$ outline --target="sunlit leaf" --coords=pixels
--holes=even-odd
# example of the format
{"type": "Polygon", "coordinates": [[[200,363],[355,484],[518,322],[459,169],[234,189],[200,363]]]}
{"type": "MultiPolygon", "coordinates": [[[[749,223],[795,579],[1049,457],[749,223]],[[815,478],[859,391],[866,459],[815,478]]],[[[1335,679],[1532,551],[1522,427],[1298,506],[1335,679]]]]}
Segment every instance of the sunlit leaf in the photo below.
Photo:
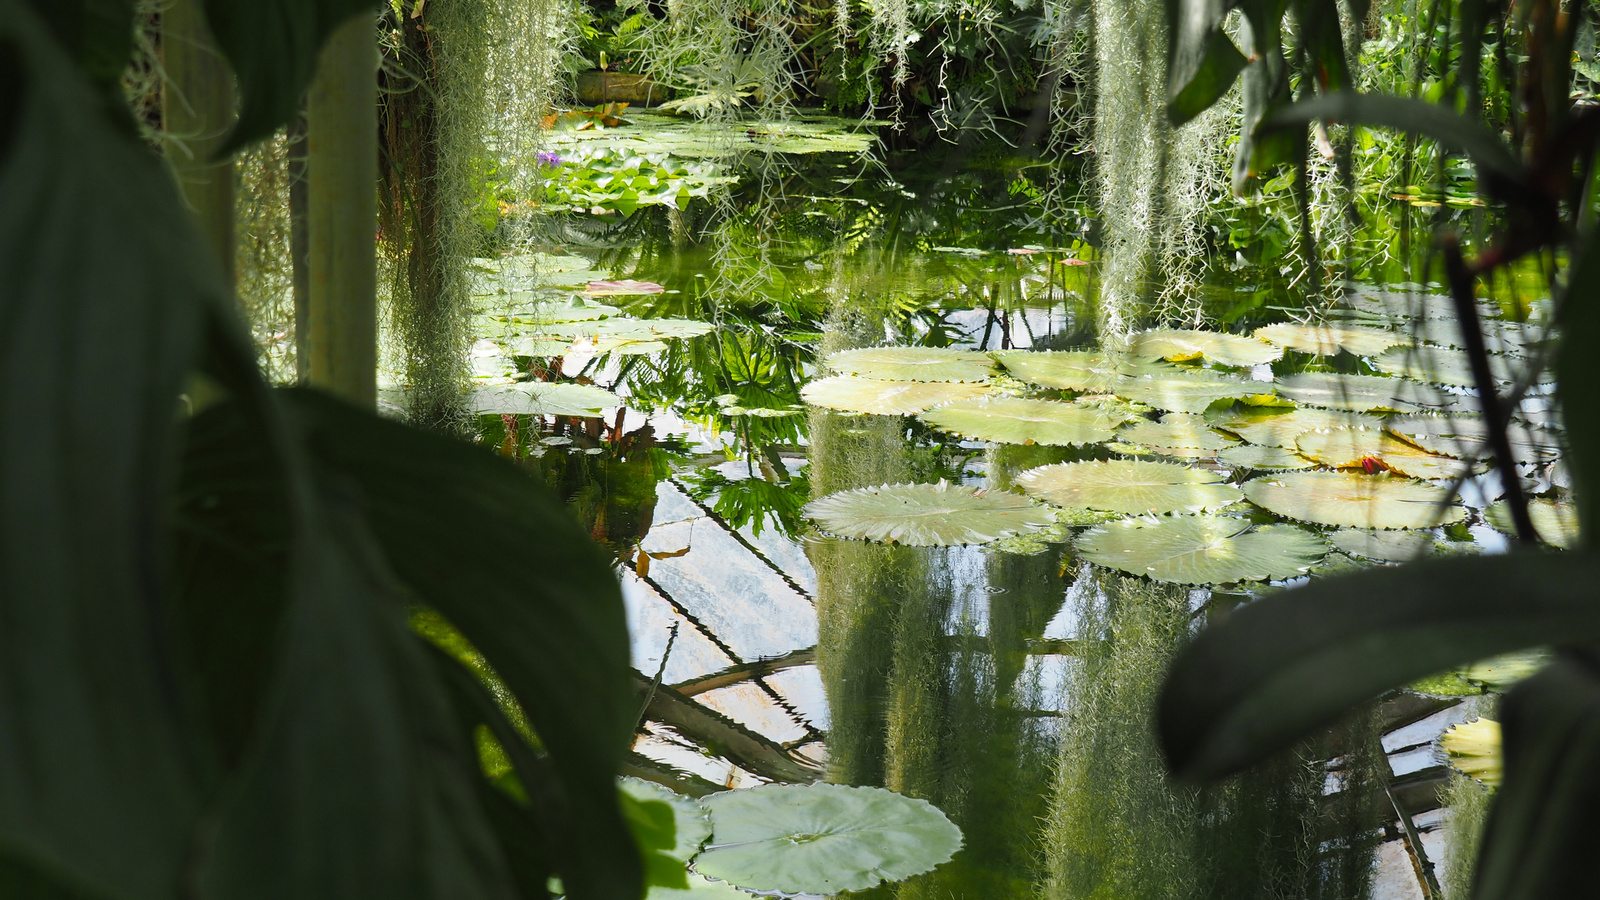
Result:
{"type": "Polygon", "coordinates": [[[994,372],[993,359],[985,352],[925,347],[885,347],[844,350],[829,355],[823,362],[825,367],[839,373],[889,381],[963,382],[981,382],[987,380],[994,372]]]}
{"type": "Polygon", "coordinates": [[[1461,677],[1496,692],[1503,692],[1513,685],[1534,675],[1552,661],[1553,653],[1544,649],[1533,649],[1496,656],[1474,663],[1461,669],[1459,673],[1461,677]]]}
{"type": "Polygon", "coordinates": [[[1407,562],[1420,557],[1432,550],[1433,538],[1428,534],[1408,531],[1390,530],[1338,529],[1325,535],[1336,549],[1354,557],[1383,562],[1407,562]]]}
{"type": "Polygon", "coordinates": [[[1197,371],[1181,374],[1121,378],[1107,385],[1106,389],[1125,399],[1136,401],[1161,410],[1198,414],[1203,412],[1214,403],[1221,401],[1242,400],[1260,395],[1270,395],[1273,391],[1272,385],[1265,382],[1246,381],[1197,371]]]}
{"type": "Polygon", "coordinates": [[[1254,337],[1266,340],[1289,349],[1317,356],[1333,356],[1342,350],[1356,356],[1367,357],[1376,355],[1394,346],[1410,343],[1410,339],[1402,334],[1375,328],[1355,326],[1276,324],[1259,328],[1253,333],[1254,337]]]}
{"type": "MultiPolygon", "coordinates": [[[[1533,498],[1528,501],[1528,512],[1537,533],[1546,543],[1565,549],[1577,548],[1579,541],[1577,510],[1573,505],[1545,498],[1533,498]]],[[[1506,500],[1498,500],[1485,509],[1484,518],[1495,529],[1506,534],[1517,533],[1506,500]]]]}
{"type": "MultiPolygon", "coordinates": [[[[1468,356],[1463,351],[1425,346],[1396,346],[1376,357],[1373,362],[1374,368],[1391,375],[1408,377],[1419,381],[1461,387],[1476,387],[1468,356]]],[[[1489,356],[1491,374],[1497,382],[1507,382],[1513,379],[1512,359],[1502,356],[1489,356]]]]}
{"type": "Polygon", "coordinates": [[[941,811],[929,803],[879,788],[818,783],[801,785],[771,785],[710,795],[701,801],[711,814],[714,831],[711,845],[693,863],[699,873],[754,891],[831,895],[870,888],[885,881],[898,881],[929,870],[949,860],[962,845],[962,833],[941,811]]]}
{"type": "Polygon", "coordinates": [[[1469,469],[1468,464],[1460,460],[1428,453],[1377,429],[1347,427],[1302,434],[1297,439],[1297,448],[1301,454],[1333,468],[1365,470],[1371,472],[1387,470],[1418,479],[1443,479],[1455,477],[1469,469]]]}
{"type": "Polygon", "coordinates": [[[1280,448],[1295,451],[1299,437],[1307,432],[1343,427],[1380,427],[1382,423],[1380,419],[1352,412],[1334,411],[1306,407],[1285,409],[1263,408],[1234,409],[1215,418],[1216,426],[1253,444],[1280,448]]]}
{"type": "Polygon", "coordinates": [[[1159,358],[1177,362],[1201,358],[1223,365],[1239,367],[1250,367],[1271,362],[1282,357],[1282,349],[1261,339],[1210,331],[1162,329],[1138,333],[1130,337],[1129,351],[1132,355],[1159,358]]]}
{"type": "Polygon", "coordinates": [[[1176,371],[1172,366],[1142,361],[1129,357],[1086,351],[1043,351],[1014,350],[993,352],[992,356],[1014,377],[1045,388],[1064,390],[1101,392],[1107,390],[1127,376],[1176,371]]]}
{"type": "MultiPolygon", "coordinates": [[[[1392,434],[1431,453],[1462,458],[1470,458],[1488,455],[1486,427],[1481,417],[1460,415],[1416,415],[1393,418],[1384,423],[1384,428],[1392,434]]],[[[1556,435],[1542,429],[1520,423],[1511,423],[1506,434],[1513,452],[1523,459],[1555,456],[1559,451],[1559,440],[1556,435]]]]}
{"type": "Polygon", "coordinates": [[[588,283],[583,293],[587,296],[619,296],[656,294],[664,292],[665,288],[661,285],[653,282],[624,279],[612,281],[592,281],[588,283]]]}
{"type": "Polygon", "coordinates": [[[885,381],[840,374],[814,380],[802,387],[801,396],[807,403],[844,412],[883,415],[913,415],[944,403],[975,398],[988,393],[988,387],[982,384],[943,382],[905,382],[885,381]]]}
{"type": "Polygon", "coordinates": [[[936,484],[898,484],[838,492],[808,503],[803,511],[825,531],[843,537],[919,546],[939,546],[986,543],[1054,523],[1048,508],[1042,507],[1020,495],[950,484],[942,480],[936,484]]]}
{"type": "Polygon", "coordinates": [[[1403,380],[1378,376],[1351,375],[1323,372],[1305,372],[1288,376],[1277,381],[1277,390],[1279,394],[1298,403],[1325,408],[1368,412],[1377,410],[1408,411],[1415,407],[1407,398],[1412,391],[1403,380]]]}
{"type": "Polygon", "coordinates": [[[1118,439],[1128,443],[1152,447],[1209,450],[1220,450],[1237,445],[1237,441],[1214,430],[1201,417],[1180,413],[1168,413],[1158,421],[1140,419],[1119,429],[1117,433],[1118,439]]]}
{"type": "Polygon", "coordinates": [[[971,439],[1016,444],[1064,445],[1086,445],[1111,440],[1117,417],[1096,408],[1058,401],[1002,397],[983,397],[949,403],[921,414],[920,418],[934,428],[971,439]]]}
{"type": "Polygon", "coordinates": [[[1016,483],[1031,495],[1065,508],[1084,508],[1127,514],[1186,512],[1217,509],[1238,502],[1242,495],[1235,487],[1220,483],[1224,477],[1218,473],[1179,464],[1138,460],[1112,460],[1061,463],[1028,470],[1017,477],[1016,483]]]}
{"type": "Polygon", "coordinates": [[[1402,479],[1386,474],[1370,475],[1345,472],[1291,472],[1252,480],[1241,486],[1245,496],[1252,502],[1282,516],[1318,524],[1370,529],[1422,529],[1459,521],[1466,515],[1464,509],[1450,504],[1451,494],[1446,488],[1402,479]]]}
{"type": "Polygon", "coordinates": [[[1275,446],[1263,446],[1251,444],[1237,444],[1218,451],[1216,456],[1219,461],[1244,469],[1277,470],[1294,470],[1312,467],[1315,463],[1293,451],[1275,446]]]}
{"type": "Polygon", "coordinates": [[[612,317],[600,319],[539,325],[538,331],[543,335],[575,339],[582,337],[617,340],[658,341],[689,338],[707,334],[714,330],[710,323],[696,320],[676,318],[642,319],[612,317]]]}
{"type": "Polygon", "coordinates": [[[1142,517],[1125,519],[1096,526],[1083,534],[1076,547],[1083,557],[1096,564],[1165,582],[1184,584],[1218,584],[1288,578],[1304,574],[1327,554],[1327,544],[1316,534],[1291,525],[1252,526],[1248,519],[1204,515],[1142,517]]]}
{"type": "Polygon", "coordinates": [[[1451,766],[1464,774],[1476,779],[1491,789],[1500,787],[1503,771],[1501,729],[1497,721],[1482,717],[1450,727],[1439,739],[1439,746],[1445,753],[1451,766]]]}
{"type": "Polygon", "coordinates": [[[592,385],[583,385],[572,382],[524,382],[511,385],[497,385],[475,388],[468,396],[468,406],[476,414],[513,414],[594,417],[621,404],[621,399],[614,393],[592,385]]]}

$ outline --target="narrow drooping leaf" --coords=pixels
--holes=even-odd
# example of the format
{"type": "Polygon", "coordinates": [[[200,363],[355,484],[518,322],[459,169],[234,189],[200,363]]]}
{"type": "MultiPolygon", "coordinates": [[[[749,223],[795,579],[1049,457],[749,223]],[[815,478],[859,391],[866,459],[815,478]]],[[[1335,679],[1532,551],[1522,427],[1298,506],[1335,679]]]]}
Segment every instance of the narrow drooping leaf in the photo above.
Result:
{"type": "Polygon", "coordinates": [[[1174,126],[1182,125],[1209,108],[1227,92],[1248,62],[1229,38],[1222,25],[1229,5],[1219,0],[1180,0],[1174,7],[1177,13],[1171,26],[1174,31],[1169,59],[1167,115],[1174,126]]]}
{"type": "Polygon", "coordinates": [[[936,484],[898,484],[844,491],[807,503],[805,513],[827,531],[845,537],[920,546],[938,546],[987,543],[1054,523],[1048,510],[1019,495],[950,484],[942,480],[936,484]]]}
{"type": "Polygon", "coordinates": [[[1288,524],[1253,527],[1248,519],[1203,515],[1143,517],[1124,519],[1094,527],[1083,534],[1076,546],[1085,559],[1103,566],[1165,582],[1194,585],[1282,579],[1303,575],[1327,553],[1327,544],[1316,534],[1288,524]]]}
{"type": "Polygon", "coordinates": [[[1600,638],[1600,610],[1593,602],[1591,589],[1600,567],[1586,555],[1516,555],[1432,560],[1319,580],[1248,605],[1205,631],[1178,657],[1165,679],[1159,706],[1159,728],[1163,749],[1173,770],[1185,777],[1210,778],[1235,772],[1291,744],[1379,693],[1470,661],[1554,641],[1586,641],[1600,638]]]}
{"type": "Polygon", "coordinates": [[[178,397],[196,357],[202,302],[226,297],[167,175],[147,149],[105,117],[105,100],[38,18],[30,2],[0,1],[0,246],[0,495],[0,833],[6,855],[56,873],[70,873],[77,891],[140,900],[175,897],[192,851],[203,755],[189,739],[186,702],[166,654],[172,639],[163,608],[164,531],[177,460],[178,397]]]}
{"type": "Polygon", "coordinates": [[[949,860],[962,845],[962,833],[940,810],[927,802],[877,788],[818,783],[803,785],[774,785],[715,794],[701,801],[711,814],[713,833],[709,847],[693,862],[697,872],[754,891],[829,894],[868,889],[885,881],[897,881],[929,870],[949,860]]]}

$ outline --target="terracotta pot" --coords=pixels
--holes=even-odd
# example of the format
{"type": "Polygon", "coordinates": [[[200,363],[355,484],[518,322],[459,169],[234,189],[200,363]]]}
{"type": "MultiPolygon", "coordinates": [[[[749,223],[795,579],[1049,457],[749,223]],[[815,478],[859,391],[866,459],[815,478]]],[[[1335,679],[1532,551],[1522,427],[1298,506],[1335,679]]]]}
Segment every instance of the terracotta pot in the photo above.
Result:
{"type": "Polygon", "coordinates": [[[666,99],[665,89],[649,80],[647,76],[640,74],[597,71],[579,72],[576,77],[575,93],[578,103],[590,106],[605,103],[616,102],[643,105],[660,102],[666,99]]]}

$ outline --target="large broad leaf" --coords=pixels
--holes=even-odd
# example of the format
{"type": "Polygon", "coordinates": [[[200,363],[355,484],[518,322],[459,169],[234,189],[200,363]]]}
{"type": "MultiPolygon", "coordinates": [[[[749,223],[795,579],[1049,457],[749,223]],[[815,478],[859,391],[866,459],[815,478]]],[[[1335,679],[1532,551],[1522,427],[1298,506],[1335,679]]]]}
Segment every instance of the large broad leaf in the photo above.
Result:
{"type": "Polygon", "coordinates": [[[569,382],[525,382],[520,384],[485,386],[473,389],[468,398],[468,408],[479,414],[513,414],[596,417],[620,405],[622,401],[616,394],[600,387],[569,382]]]}
{"type": "Polygon", "coordinates": [[[1290,450],[1275,446],[1263,446],[1251,444],[1238,444],[1219,450],[1216,455],[1216,459],[1229,465],[1248,470],[1294,470],[1312,467],[1314,462],[1290,450]]]}
{"type": "MultiPolygon", "coordinates": [[[[1454,415],[1420,415],[1391,418],[1382,425],[1392,434],[1428,452],[1465,459],[1480,457],[1488,453],[1486,426],[1481,417],[1454,415]]],[[[1522,459],[1556,456],[1559,451],[1559,438],[1548,431],[1519,423],[1509,423],[1507,437],[1513,451],[1522,459]]]]}
{"type": "Polygon", "coordinates": [[[1180,413],[1169,413],[1161,418],[1159,422],[1146,419],[1140,419],[1119,429],[1117,433],[1118,439],[1126,443],[1159,448],[1178,448],[1216,451],[1237,445],[1238,441],[1213,430],[1201,417],[1180,413]]]}
{"type": "Polygon", "coordinates": [[[1433,537],[1426,533],[1391,530],[1337,529],[1326,536],[1335,548],[1349,555],[1364,559],[1385,562],[1408,562],[1426,555],[1433,547],[1433,537]]]}
{"type": "MultiPolygon", "coordinates": [[[[1592,890],[1598,870],[1594,845],[1600,838],[1600,822],[1593,811],[1600,800],[1600,769],[1594,762],[1600,750],[1600,684],[1591,659],[1562,658],[1506,695],[1501,707],[1504,774],[1480,848],[1473,895],[1484,900],[1511,900],[1515,898],[1579,896],[1592,890]]],[[[1593,638],[1568,635],[1573,641],[1593,638]]]]}
{"type": "Polygon", "coordinates": [[[1337,428],[1332,430],[1304,433],[1297,438],[1297,449],[1303,455],[1330,467],[1345,469],[1386,470],[1418,479],[1448,479],[1467,473],[1472,467],[1465,461],[1428,453],[1381,430],[1366,428],[1337,428]]]}
{"type": "Polygon", "coordinates": [[[816,379],[803,387],[800,395],[807,403],[844,412],[884,415],[910,415],[922,412],[943,403],[979,397],[988,392],[987,385],[943,382],[907,382],[885,381],[845,375],[816,379]]]}
{"type": "MultiPolygon", "coordinates": [[[[1375,368],[1387,374],[1407,377],[1420,381],[1460,387],[1476,387],[1470,361],[1465,351],[1425,346],[1406,346],[1394,347],[1380,354],[1373,362],[1375,368]]],[[[1491,374],[1500,382],[1510,382],[1518,373],[1516,364],[1521,362],[1504,356],[1489,356],[1491,374]]]]}
{"type": "Polygon", "coordinates": [[[1351,412],[1341,412],[1310,408],[1276,409],[1275,408],[1234,410],[1216,419],[1217,427],[1234,434],[1253,444],[1296,450],[1299,436],[1308,432],[1343,427],[1380,427],[1382,423],[1380,419],[1351,412]]]}
{"type": "Polygon", "coordinates": [[[774,785],[716,794],[701,800],[712,816],[712,844],[694,861],[696,871],[753,891],[828,895],[871,888],[885,881],[898,881],[929,870],[949,860],[962,845],[961,831],[938,809],[927,802],[877,788],[818,783],[806,785],[774,785]]]}
{"type": "MultiPolygon", "coordinates": [[[[234,69],[240,86],[240,115],[225,152],[266,137],[295,117],[315,73],[320,51],[328,37],[345,22],[362,15],[375,16],[378,3],[367,0],[204,0],[208,22],[219,47],[234,69]]],[[[374,22],[374,79],[376,75],[376,27],[374,22]]]]}
{"type": "Polygon", "coordinates": [[[1396,332],[1358,326],[1277,324],[1259,328],[1253,333],[1255,337],[1266,340],[1292,350],[1319,356],[1332,356],[1342,351],[1361,357],[1375,356],[1394,346],[1411,343],[1409,337],[1396,332]]]}
{"type": "Polygon", "coordinates": [[[1112,439],[1117,416],[1101,409],[1058,401],[1003,397],[984,397],[950,403],[921,414],[920,418],[934,428],[971,439],[1016,444],[1081,445],[1098,443],[1112,439]]]}
{"type": "Polygon", "coordinates": [[[193,764],[205,759],[186,738],[184,700],[167,654],[170,642],[161,594],[162,536],[177,455],[178,396],[195,358],[202,298],[226,296],[219,275],[210,269],[169,178],[149,151],[103,118],[104,102],[26,3],[0,0],[0,264],[0,545],[0,820],[0,846],[23,866],[70,874],[86,892],[129,899],[175,897],[191,853],[198,798],[193,764]]]}
{"type": "Polygon", "coordinates": [[[1248,519],[1204,515],[1143,517],[1120,520],[1091,528],[1081,536],[1076,547],[1085,559],[1103,566],[1165,582],[1197,585],[1280,579],[1303,575],[1326,555],[1328,545],[1314,533],[1289,525],[1252,526],[1248,519]]]}
{"type": "Polygon", "coordinates": [[[1133,358],[1088,351],[1045,351],[1013,350],[996,352],[992,354],[1014,377],[1042,387],[1063,390],[1100,392],[1121,381],[1124,376],[1177,372],[1173,366],[1141,361],[1133,358]]]}
{"type": "Polygon", "coordinates": [[[917,347],[888,347],[845,350],[830,354],[823,362],[828,369],[839,373],[892,381],[966,382],[985,382],[993,373],[993,360],[987,353],[943,348],[917,347]]]}
{"type": "Polygon", "coordinates": [[[1447,488],[1401,479],[1385,474],[1372,475],[1343,472],[1308,471],[1287,473],[1254,479],[1244,484],[1241,489],[1250,501],[1280,515],[1311,523],[1369,529],[1421,529],[1459,521],[1465,516],[1464,510],[1451,504],[1451,493],[1447,488]]]}
{"type": "Polygon", "coordinates": [[[1140,402],[1159,410],[1200,414],[1215,402],[1269,398],[1273,391],[1272,384],[1211,376],[1197,371],[1189,373],[1122,378],[1108,385],[1106,389],[1125,399],[1140,402]]]}
{"type": "Polygon", "coordinates": [[[1409,411],[1415,408],[1413,400],[1414,388],[1405,380],[1376,376],[1351,375],[1323,372],[1305,372],[1279,379],[1277,390],[1279,394],[1298,403],[1338,410],[1362,411],[1409,411]]]}
{"type": "Polygon", "coordinates": [[[1084,508],[1127,514],[1154,514],[1217,509],[1237,502],[1243,498],[1237,488],[1221,483],[1223,476],[1218,473],[1178,464],[1148,461],[1111,460],[1062,463],[1029,470],[1018,476],[1016,483],[1031,495],[1065,508],[1084,508]]]}
{"type": "Polygon", "coordinates": [[[1210,331],[1169,329],[1143,332],[1130,336],[1129,352],[1136,356],[1154,357],[1176,362],[1202,358],[1223,365],[1241,367],[1249,367],[1271,362],[1282,357],[1282,349],[1260,339],[1210,331]]]}
{"type": "Polygon", "coordinates": [[[558,775],[567,837],[564,882],[573,897],[633,896],[638,891],[640,869],[617,804],[614,782],[639,712],[629,681],[627,636],[620,591],[607,560],[556,499],[514,466],[478,448],[408,428],[310,392],[295,392],[295,407],[308,424],[317,459],[357,486],[383,555],[416,599],[436,609],[480,651],[520,704],[558,775]],[[536,579],[507,577],[513,570],[540,574],[536,579]]]}
{"type": "MultiPolygon", "coordinates": [[[[1579,540],[1577,509],[1569,504],[1546,498],[1535,498],[1528,501],[1529,516],[1539,537],[1553,546],[1570,549],[1578,546],[1579,540]]],[[[1493,527],[1504,534],[1515,535],[1516,530],[1507,501],[1500,499],[1485,509],[1484,518],[1493,527]]]]}
{"type": "Polygon", "coordinates": [[[1053,524],[1049,511],[1016,494],[984,491],[975,488],[949,484],[942,480],[936,484],[902,484],[858,489],[836,493],[807,503],[804,512],[828,532],[844,537],[922,546],[936,546],[986,543],[1053,524]]]}
{"type": "Polygon", "coordinates": [[[1592,592],[1600,567],[1587,555],[1515,555],[1432,560],[1318,580],[1246,606],[1200,634],[1169,669],[1159,704],[1159,732],[1170,767],[1184,777],[1212,778],[1238,771],[1291,744],[1379,693],[1471,661],[1550,642],[1584,642],[1600,638],[1600,611],[1592,592]]]}

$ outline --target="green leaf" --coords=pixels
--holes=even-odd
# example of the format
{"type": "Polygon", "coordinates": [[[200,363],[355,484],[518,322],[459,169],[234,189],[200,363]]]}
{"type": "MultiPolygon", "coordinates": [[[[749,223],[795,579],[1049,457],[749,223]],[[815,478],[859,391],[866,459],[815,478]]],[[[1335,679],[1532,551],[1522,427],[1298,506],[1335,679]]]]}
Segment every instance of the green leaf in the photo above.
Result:
{"type": "Polygon", "coordinates": [[[826,531],[845,537],[917,546],[940,546],[987,543],[1054,523],[1048,510],[1019,495],[996,491],[987,492],[941,481],[936,484],[899,484],[857,489],[835,493],[808,503],[803,511],[826,531]]]}
{"type": "MultiPolygon", "coordinates": [[[[379,4],[370,0],[204,0],[208,22],[217,44],[233,68],[239,84],[240,112],[238,121],[222,152],[227,154],[257,140],[263,139],[294,118],[314,77],[321,49],[335,29],[359,15],[374,16],[379,4]]],[[[376,75],[376,48],[374,44],[374,79],[376,75]]]]}
{"type": "Polygon", "coordinates": [[[185,698],[167,656],[169,635],[160,576],[167,562],[162,538],[177,456],[178,396],[196,356],[201,300],[225,295],[159,162],[106,118],[104,99],[27,3],[0,2],[0,280],[0,499],[0,732],[0,841],[9,855],[44,871],[71,872],[81,887],[104,896],[149,900],[176,896],[191,852],[199,799],[195,764],[209,762],[190,741],[185,698]]]}
{"type": "Polygon", "coordinates": [[[1175,43],[1169,64],[1168,97],[1168,116],[1173,126],[1181,126],[1208,109],[1226,94],[1248,61],[1222,29],[1221,5],[1213,0],[1180,0],[1178,4],[1180,12],[1175,25],[1175,43]]]}
{"type": "Polygon", "coordinates": [[[135,3],[131,0],[28,0],[29,4],[54,34],[59,45],[76,63],[81,72],[103,89],[114,88],[128,63],[133,45],[135,3]]]}
{"type": "Polygon", "coordinates": [[[897,881],[927,871],[949,860],[962,845],[962,833],[941,811],[927,802],[879,788],[820,783],[803,785],[773,785],[715,794],[701,800],[712,816],[713,842],[693,863],[697,872],[750,890],[831,895],[870,888],[885,881],[897,881]]]}
{"type": "Polygon", "coordinates": [[[1316,534],[1291,525],[1270,525],[1253,528],[1249,519],[1204,515],[1137,517],[1092,527],[1080,537],[1077,548],[1084,558],[1099,565],[1162,582],[1199,585],[1282,579],[1303,575],[1326,555],[1328,545],[1316,534]]]}
{"type": "Polygon", "coordinates": [[[1397,332],[1359,326],[1276,324],[1256,329],[1253,336],[1297,351],[1320,356],[1333,356],[1342,350],[1356,356],[1375,356],[1391,347],[1410,343],[1410,338],[1397,332]]]}
{"type": "Polygon", "coordinates": [[[1310,523],[1368,529],[1421,529],[1459,521],[1465,516],[1464,510],[1451,504],[1452,496],[1449,489],[1381,474],[1360,474],[1348,472],[1302,471],[1259,477],[1245,483],[1241,488],[1248,500],[1279,515],[1310,523]]]}
{"type": "Polygon", "coordinates": [[[1216,509],[1238,502],[1243,498],[1237,488],[1220,483],[1224,477],[1220,473],[1178,464],[1150,461],[1111,460],[1074,462],[1049,465],[1025,471],[1017,477],[1016,483],[1031,495],[1065,508],[1084,508],[1136,515],[1193,512],[1216,509]]]}
{"type": "Polygon", "coordinates": [[[936,429],[972,439],[1004,443],[1049,445],[1053,446],[1094,444],[1112,439],[1117,417],[1099,409],[1058,401],[996,396],[954,401],[921,414],[919,418],[936,429]]]}
{"type": "Polygon", "coordinates": [[[1568,658],[1558,661],[1507,693],[1501,707],[1504,774],[1480,847],[1473,894],[1478,900],[1510,900],[1514,898],[1579,896],[1594,888],[1595,807],[1600,801],[1600,768],[1593,763],[1600,751],[1600,684],[1591,661],[1568,658]]]}
{"type": "Polygon", "coordinates": [[[1138,333],[1130,336],[1129,353],[1134,356],[1155,357],[1173,361],[1184,361],[1202,358],[1221,365],[1240,367],[1250,367],[1271,362],[1282,357],[1282,349],[1258,338],[1208,331],[1163,329],[1138,333]]]}
{"type": "Polygon", "coordinates": [[[1445,753],[1451,767],[1491,788],[1498,788],[1503,776],[1501,730],[1498,721],[1480,717],[1454,726],[1444,732],[1439,739],[1439,746],[1445,753]]]}
{"type": "Polygon", "coordinates": [[[812,380],[801,389],[801,396],[809,404],[845,412],[884,415],[910,415],[922,412],[943,403],[976,398],[989,392],[987,384],[940,382],[885,381],[848,375],[839,375],[812,380]]]}
{"type": "Polygon", "coordinates": [[[1585,546],[1592,546],[1595,534],[1600,534],[1600,369],[1583,349],[1600,340],[1600,228],[1591,223],[1580,247],[1574,250],[1574,261],[1558,308],[1557,317],[1565,333],[1557,351],[1555,366],[1557,378],[1557,398],[1563,409],[1563,419],[1567,432],[1566,457],[1572,476],[1580,526],[1579,531],[1585,546]]]}
{"type": "Polygon", "coordinates": [[[627,634],[620,592],[607,559],[555,498],[513,465],[481,449],[402,426],[312,392],[290,392],[296,409],[310,427],[310,442],[318,461],[359,487],[373,532],[391,566],[417,599],[437,610],[481,652],[521,705],[557,773],[571,819],[566,823],[575,857],[561,876],[573,898],[637,895],[641,874],[618,803],[614,782],[633,730],[638,703],[630,687],[627,634]],[[517,570],[541,574],[538,579],[506,577],[517,570]]]}
{"type": "Polygon", "coordinates": [[[1523,648],[1553,643],[1577,643],[1600,638],[1600,606],[1594,602],[1593,585],[1600,572],[1596,560],[1580,554],[1516,555],[1431,560],[1318,580],[1250,604],[1202,632],[1169,669],[1158,706],[1160,739],[1170,767],[1184,778],[1215,778],[1241,770],[1330,723],[1351,708],[1386,691],[1458,665],[1523,648]]]}
{"type": "Polygon", "coordinates": [[[923,347],[885,347],[845,350],[830,354],[823,362],[825,367],[835,372],[883,380],[944,382],[985,382],[993,373],[993,359],[985,352],[923,347]]]}

